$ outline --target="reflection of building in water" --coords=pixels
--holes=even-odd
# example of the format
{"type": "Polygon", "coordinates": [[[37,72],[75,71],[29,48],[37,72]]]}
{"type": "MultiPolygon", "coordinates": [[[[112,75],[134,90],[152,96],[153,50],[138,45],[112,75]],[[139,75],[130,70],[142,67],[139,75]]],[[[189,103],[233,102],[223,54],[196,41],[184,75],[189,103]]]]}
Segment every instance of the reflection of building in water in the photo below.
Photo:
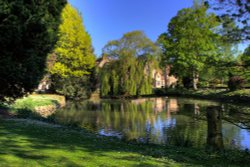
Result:
{"type": "Polygon", "coordinates": [[[137,99],[131,100],[132,103],[137,105],[145,103],[145,102],[149,100],[145,98],[140,98],[142,99],[137,99]]]}
{"type": "Polygon", "coordinates": [[[165,110],[166,108],[166,102],[164,98],[154,98],[154,107],[153,105],[154,112],[161,112],[165,110]]]}
{"type": "Polygon", "coordinates": [[[170,117],[172,112],[176,113],[176,111],[177,113],[179,109],[178,104],[178,103],[177,99],[169,99],[167,103],[167,113],[168,117],[170,117]]]}

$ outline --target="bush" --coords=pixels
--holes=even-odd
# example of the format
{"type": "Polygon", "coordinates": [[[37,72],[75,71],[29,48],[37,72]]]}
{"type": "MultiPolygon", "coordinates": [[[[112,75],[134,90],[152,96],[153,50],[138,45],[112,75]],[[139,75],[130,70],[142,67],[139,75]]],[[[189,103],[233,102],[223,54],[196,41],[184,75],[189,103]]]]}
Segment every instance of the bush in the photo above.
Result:
{"type": "Polygon", "coordinates": [[[81,77],[73,77],[61,79],[55,78],[55,80],[52,80],[52,90],[53,88],[55,92],[63,95],[68,99],[73,99],[77,100],[89,98],[89,97],[91,93],[91,84],[88,76],[85,76],[81,77]]]}
{"type": "Polygon", "coordinates": [[[245,81],[242,77],[238,76],[233,76],[229,78],[228,84],[228,88],[232,91],[243,88],[245,83],[245,81]]]}

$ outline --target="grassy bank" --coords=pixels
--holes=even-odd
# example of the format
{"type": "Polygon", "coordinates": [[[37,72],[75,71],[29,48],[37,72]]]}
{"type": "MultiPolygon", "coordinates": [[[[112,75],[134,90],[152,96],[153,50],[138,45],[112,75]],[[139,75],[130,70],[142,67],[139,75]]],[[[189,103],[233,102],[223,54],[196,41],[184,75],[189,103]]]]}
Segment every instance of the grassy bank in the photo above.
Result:
{"type": "Polygon", "coordinates": [[[65,100],[63,96],[48,94],[35,94],[31,95],[27,96],[29,97],[20,98],[22,99],[17,99],[16,101],[11,107],[15,109],[21,109],[26,108],[32,110],[33,110],[37,107],[41,106],[56,105],[60,105],[64,103],[65,105],[65,100]]]}
{"type": "Polygon", "coordinates": [[[15,115],[19,117],[35,117],[46,116],[50,114],[56,110],[56,109],[61,107],[65,105],[65,99],[63,96],[48,94],[33,94],[26,97],[19,99],[16,100],[14,104],[10,105],[5,105],[5,109],[6,109],[13,115],[15,115]]]}
{"type": "Polygon", "coordinates": [[[227,152],[223,154],[211,154],[207,153],[202,149],[198,149],[175,147],[171,147],[151,145],[143,145],[132,143],[126,143],[114,138],[102,137],[83,130],[74,130],[64,127],[30,120],[18,119],[10,119],[8,120],[0,120],[0,141],[1,145],[0,150],[0,166],[10,167],[17,166],[34,166],[38,167],[41,166],[45,167],[54,166],[94,166],[92,167],[101,166],[145,166],[149,167],[158,166],[248,166],[250,162],[250,156],[248,153],[232,152],[227,152]]]}
{"type": "Polygon", "coordinates": [[[217,100],[228,102],[247,103],[249,103],[250,99],[250,89],[245,89],[233,91],[231,91],[220,89],[203,89],[197,90],[179,89],[170,89],[166,90],[162,89],[159,89],[155,91],[156,93],[156,95],[167,96],[175,96],[190,97],[206,99],[217,100]]]}

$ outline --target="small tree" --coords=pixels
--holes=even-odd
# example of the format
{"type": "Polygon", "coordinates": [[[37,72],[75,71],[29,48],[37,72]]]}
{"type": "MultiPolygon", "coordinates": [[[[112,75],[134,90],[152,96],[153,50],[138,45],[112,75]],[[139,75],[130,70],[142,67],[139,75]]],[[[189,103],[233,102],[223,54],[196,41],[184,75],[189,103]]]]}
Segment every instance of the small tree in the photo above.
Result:
{"type": "Polygon", "coordinates": [[[58,35],[59,39],[56,44],[56,48],[54,50],[56,57],[55,63],[48,70],[52,77],[52,83],[55,90],[58,93],[65,95],[70,98],[77,98],[86,97],[89,93],[90,89],[89,84],[90,77],[94,67],[95,63],[95,58],[92,47],[90,35],[86,32],[82,24],[82,19],[80,15],[77,10],[68,4],[64,9],[61,16],[62,18],[62,23],[59,28],[59,32],[58,35]]]}

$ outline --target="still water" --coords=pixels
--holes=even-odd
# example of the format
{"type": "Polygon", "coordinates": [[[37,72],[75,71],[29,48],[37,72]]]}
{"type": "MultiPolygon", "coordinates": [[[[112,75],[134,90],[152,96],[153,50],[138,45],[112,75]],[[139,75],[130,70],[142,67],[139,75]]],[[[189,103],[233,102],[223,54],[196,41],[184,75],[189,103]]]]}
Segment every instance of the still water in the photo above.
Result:
{"type": "Polygon", "coordinates": [[[127,141],[134,141],[146,143],[150,143],[192,147],[206,147],[214,144],[220,147],[232,149],[250,149],[250,107],[239,106],[230,104],[225,104],[204,100],[199,100],[180,98],[170,98],[165,97],[161,98],[145,98],[133,100],[111,100],[89,101],[85,101],[81,103],[69,103],[66,108],[60,110],[55,114],[55,118],[58,123],[80,127],[84,128],[99,134],[107,136],[114,136],[127,141]]]}

